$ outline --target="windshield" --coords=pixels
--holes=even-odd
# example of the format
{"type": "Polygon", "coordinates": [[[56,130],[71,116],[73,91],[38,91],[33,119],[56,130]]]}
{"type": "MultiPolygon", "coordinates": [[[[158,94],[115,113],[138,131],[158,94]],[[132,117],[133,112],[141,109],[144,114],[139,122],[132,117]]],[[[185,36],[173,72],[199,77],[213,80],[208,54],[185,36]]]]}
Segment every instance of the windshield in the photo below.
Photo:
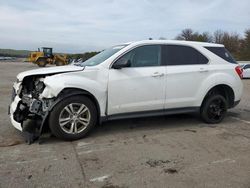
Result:
{"type": "Polygon", "coordinates": [[[105,50],[96,55],[89,59],[85,61],[80,64],[82,66],[94,66],[99,64],[103,62],[113,55],[117,52],[124,48],[126,46],[124,45],[118,45],[120,46],[115,46],[105,50]]]}

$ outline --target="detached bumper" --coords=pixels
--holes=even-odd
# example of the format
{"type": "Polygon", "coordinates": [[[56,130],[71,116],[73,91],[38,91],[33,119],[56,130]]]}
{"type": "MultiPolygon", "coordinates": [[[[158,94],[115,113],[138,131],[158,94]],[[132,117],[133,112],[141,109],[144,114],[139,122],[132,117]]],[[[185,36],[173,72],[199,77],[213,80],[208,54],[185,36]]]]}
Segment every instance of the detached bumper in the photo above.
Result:
{"type": "Polygon", "coordinates": [[[17,96],[15,96],[14,100],[12,102],[9,107],[9,113],[12,125],[17,129],[21,131],[23,131],[22,124],[14,120],[14,112],[15,112],[19,102],[21,99],[17,96]]]}
{"type": "Polygon", "coordinates": [[[23,131],[21,123],[19,123],[13,119],[13,114],[10,114],[11,122],[14,127],[20,131],[23,131]]]}

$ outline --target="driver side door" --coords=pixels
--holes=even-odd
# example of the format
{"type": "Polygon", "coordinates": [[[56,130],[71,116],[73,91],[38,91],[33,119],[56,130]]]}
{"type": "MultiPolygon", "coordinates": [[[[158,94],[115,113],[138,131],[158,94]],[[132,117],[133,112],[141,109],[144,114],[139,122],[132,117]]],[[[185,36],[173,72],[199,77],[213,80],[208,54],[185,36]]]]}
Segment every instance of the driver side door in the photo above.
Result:
{"type": "Polygon", "coordinates": [[[108,95],[108,115],[135,112],[141,112],[157,110],[164,110],[165,94],[165,79],[166,68],[161,65],[161,45],[145,45],[136,48],[128,52],[120,58],[124,58],[130,61],[131,66],[120,69],[111,68],[109,72],[108,95]]]}

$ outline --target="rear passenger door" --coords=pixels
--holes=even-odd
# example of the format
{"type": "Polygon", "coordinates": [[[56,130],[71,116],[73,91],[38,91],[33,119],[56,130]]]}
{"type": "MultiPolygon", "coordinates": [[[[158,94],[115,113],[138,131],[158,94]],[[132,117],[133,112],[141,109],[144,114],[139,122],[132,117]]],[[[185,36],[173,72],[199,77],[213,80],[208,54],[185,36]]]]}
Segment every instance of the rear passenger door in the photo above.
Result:
{"type": "Polygon", "coordinates": [[[208,59],[197,50],[192,47],[188,46],[180,45],[162,45],[162,61],[166,66],[166,94],[165,109],[172,108],[176,108],[196,106],[197,101],[198,97],[198,92],[201,85],[208,74],[208,59]]]}

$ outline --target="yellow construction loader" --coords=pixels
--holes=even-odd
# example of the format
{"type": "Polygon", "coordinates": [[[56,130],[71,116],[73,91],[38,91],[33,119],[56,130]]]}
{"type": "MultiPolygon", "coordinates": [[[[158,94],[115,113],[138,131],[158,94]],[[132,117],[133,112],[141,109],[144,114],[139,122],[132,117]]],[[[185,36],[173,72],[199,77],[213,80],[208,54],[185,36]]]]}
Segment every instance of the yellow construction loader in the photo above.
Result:
{"type": "Polygon", "coordinates": [[[38,65],[40,67],[44,67],[48,64],[56,64],[56,66],[60,66],[68,64],[67,56],[66,55],[54,54],[53,54],[52,50],[54,49],[47,47],[42,47],[40,51],[40,48],[38,48],[38,51],[34,52],[32,52],[26,61],[31,62],[38,65]]]}

